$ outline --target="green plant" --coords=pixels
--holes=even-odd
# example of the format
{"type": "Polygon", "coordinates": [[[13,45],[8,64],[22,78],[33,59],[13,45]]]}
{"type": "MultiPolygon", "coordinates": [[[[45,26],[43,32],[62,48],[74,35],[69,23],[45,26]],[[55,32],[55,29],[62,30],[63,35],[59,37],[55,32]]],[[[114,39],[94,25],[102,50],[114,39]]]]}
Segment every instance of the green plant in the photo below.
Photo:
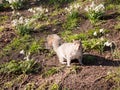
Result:
{"type": "Polygon", "coordinates": [[[73,65],[75,66],[72,66],[71,70],[70,68],[70,73],[75,73],[76,74],[82,70],[83,69],[79,66],[73,65]]]}
{"type": "Polygon", "coordinates": [[[14,19],[12,22],[12,26],[16,28],[18,33],[23,36],[27,34],[31,34],[29,33],[34,29],[35,21],[37,19],[30,18],[32,19],[26,18],[25,18],[21,16],[22,17],[17,18],[19,19],[14,19]]]}
{"type": "Polygon", "coordinates": [[[40,46],[35,40],[31,45],[29,49],[29,52],[32,53],[38,52],[40,48],[40,46]]]}
{"type": "Polygon", "coordinates": [[[108,33],[109,33],[109,30],[105,29],[101,28],[103,29],[96,28],[94,29],[88,30],[86,33],[88,38],[99,38],[103,36],[108,33]]]}
{"type": "Polygon", "coordinates": [[[71,12],[69,15],[68,13],[67,20],[63,25],[63,28],[67,30],[71,30],[77,26],[78,25],[79,17],[78,18],[79,14],[77,11],[75,11],[71,12]]]}
{"type": "Polygon", "coordinates": [[[21,35],[30,34],[31,30],[31,28],[29,26],[25,25],[19,25],[18,24],[17,29],[20,34],[21,35]]]}
{"type": "Polygon", "coordinates": [[[12,50],[20,50],[18,49],[22,50],[22,49],[26,50],[28,45],[29,45],[29,42],[32,41],[31,36],[29,35],[24,35],[26,36],[15,38],[14,38],[12,42],[7,45],[7,46],[3,48],[3,52],[6,53],[4,52],[8,52],[12,50]]]}
{"type": "Polygon", "coordinates": [[[12,61],[5,63],[1,65],[0,66],[0,73],[8,73],[6,74],[14,73],[15,74],[28,73],[26,74],[34,72],[38,72],[39,68],[40,70],[40,65],[38,65],[38,63],[33,60],[30,60],[26,61],[28,60],[24,61],[18,61],[20,62],[13,60],[12,61]]]}
{"type": "Polygon", "coordinates": [[[24,4],[25,0],[6,0],[10,5],[11,8],[15,10],[20,9],[23,7],[23,2],[24,4]]]}
{"type": "Polygon", "coordinates": [[[120,3],[120,1],[118,0],[113,0],[115,1],[110,0],[106,0],[107,5],[108,4],[112,4],[119,5],[120,3]]]}
{"type": "Polygon", "coordinates": [[[44,51],[45,49],[44,43],[44,39],[41,39],[37,41],[33,41],[31,44],[31,46],[29,46],[29,50],[27,50],[31,53],[39,53],[39,51],[44,51]]]}
{"type": "Polygon", "coordinates": [[[5,0],[0,0],[3,2],[1,3],[0,4],[0,10],[2,10],[6,9],[10,7],[9,3],[5,0]]]}
{"type": "Polygon", "coordinates": [[[105,38],[104,40],[98,39],[92,39],[83,41],[82,42],[84,50],[98,50],[101,54],[103,52],[104,48],[104,43],[106,42],[105,38]]]}
{"type": "Polygon", "coordinates": [[[48,77],[52,75],[53,75],[59,71],[59,69],[55,67],[52,67],[52,68],[44,72],[42,76],[44,77],[48,77]]]}
{"type": "Polygon", "coordinates": [[[53,84],[49,87],[49,90],[59,90],[59,85],[55,83],[53,84]]]}
{"type": "Polygon", "coordinates": [[[44,8],[40,6],[41,7],[36,7],[28,9],[29,12],[33,13],[33,16],[32,17],[36,19],[41,19],[45,18],[45,14],[48,13],[48,9],[46,8],[44,8]]]}
{"type": "Polygon", "coordinates": [[[97,5],[99,6],[95,5],[94,0],[91,5],[87,6],[85,9],[87,12],[87,16],[90,20],[93,24],[94,23],[97,22],[100,18],[100,17],[104,15],[104,12],[105,8],[103,4],[101,4],[97,5]]]}

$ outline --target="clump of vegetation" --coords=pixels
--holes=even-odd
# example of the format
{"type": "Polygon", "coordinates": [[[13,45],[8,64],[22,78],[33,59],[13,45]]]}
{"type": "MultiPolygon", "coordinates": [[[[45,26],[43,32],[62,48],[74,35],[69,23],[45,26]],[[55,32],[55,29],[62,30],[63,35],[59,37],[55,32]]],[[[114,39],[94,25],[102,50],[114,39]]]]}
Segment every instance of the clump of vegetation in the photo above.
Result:
{"type": "Polygon", "coordinates": [[[55,67],[53,67],[50,69],[45,71],[42,76],[44,77],[48,77],[52,75],[53,75],[59,71],[59,69],[55,67]]]}
{"type": "Polygon", "coordinates": [[[49,90],[59,90],[59,88],[60,88],[58,84],[55,83],[53,84],[49,87],[49,90]]]}
{"type": "Polygon", "coordinates": [[[1,0],[2,3],[0,3],[0,10],[3,10],[10,7],[9,3],[5,0],[1,0]]]}
{"type": "Polygon", "coordinates": [[[70,73],[74,73],[77,74],[78,73],[83,69],[79,66],[73,65],[75,66],[72,66],[71,70],[70,68],[70,73]]]}
{"type": "Polygon", "coordinates": [[[26,1],[27,0],[6,0],[10,5],[11,8],[15,10],[23,8],[24,4],[26,1]]]}
{"type": "Polygon", "coordinates": [[[35,19],[30,19],[24,18],[21,16],[20,18],[16,19],[15,18],[12,22],[12,26],[16,28],[17,29],[19,34],[25,36],[23,35],[29,34],[30,34],[30,33],[33,28],[34,23],[35,19]]]}
{"type": "Polygon", "coordinates": [[[29,45],[28,41],[29,42],[32,41],[31,36],[30,35],[26,35],[20,38],[19,36],[19,38],[15,38],[12,42],[3,49],[4,52],[7,52],[11,50],[17,50],[21,49],[22,51],[22,49],[26,50],[27,49],[27,45],[29,45]]]}
{"type": "Polygon", "coordinates": [[[75,28],[78,24],[78,14],[79,16],[78,12],[74,11],[76,12],[73,12],[67,16],[67,20],[65,24],[63,24],[63,28],[66,30],[71,30],[75,28]]]}
{"type": "Polygon", "coordinates": [[[40,49],[43,49],[39,44],[38,42],[34,41],[31,45],[29,49],[30,54],[31,53],[35,53],[39,52],[40,49]]]}
{"type": "Polygon", "coordinates": [[[109,33],[109,30],[107,30],[103,28],[99,29],[100,28],[94,28],[96,29],[88,30],[86,34],[87,34],[88,38],[99,38],[103,36],[108,33],[109,33]]]}
{"type": "Polygon", "coordinates": [[[36,7],[28,9],[29,12],[33,13],[33,16],[32,17],[36,19],[43,18],[44,14],[48,13],[48,9],[46,8],[44,8],[40,6],[41,7],[36,7]]]}
{"type": "Polygon", "coordinates": [[[21,73],[25,74],[34,73],[38,72],[41,67],[36,61],[32,60],[18,61],[13,60],[9,62],[7,62],[5,63],[0,65],[0,73],[4,73],[11,74],[9,73],[18,74],[23,74],[21,73]]]}
{"type": "Polygon", "coordinates": [[[70,6],[65,8],[65,10],[69,13],[67,15],[67,19],[65,23],[64,25],[63,23],[63,28],[65,28],[65,30],[71,30],[75,28],[78,24],[79,18],[79,14],[78,10],[80,7],[81,6],[77,3],[78,4],[74,4],[70,6]]]}
{"type": "Polygon", "coordinates": [[[87,13],[87,15],[91,22],[93,23],[97,22],[100,18],[102,15],[103,17],[105,10],[104,12],[105,8],[103,4],[99,4],[98,7],[94,2],[94,0],[91,5],[87,6],[85,9],[87,13]]]}
{"type": "Polygon", "coordinates": [[[103,40],[99,39],[89,39],[91,40],[86,40],[82,42],[83,44],[84,51],[85,50],[96,50],[100,52],[101,53],[103,53],[104,48],[104,44],[106,41],[106,39],[101,39],[103,40]]]}

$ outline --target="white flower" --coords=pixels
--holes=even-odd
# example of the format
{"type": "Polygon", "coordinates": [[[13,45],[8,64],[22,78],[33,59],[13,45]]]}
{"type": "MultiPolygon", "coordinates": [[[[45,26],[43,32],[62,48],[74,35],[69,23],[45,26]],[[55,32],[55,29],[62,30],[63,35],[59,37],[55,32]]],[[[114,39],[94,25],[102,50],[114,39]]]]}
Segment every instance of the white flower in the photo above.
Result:
{"type": "Polygon", "coordinates": [[[101,42],[97,42],[96,45],[99,45],[100,43],[101,42]]]}
{"type": "Polygon", "coordinates": [[[102,40],[100,41],[104,41],[104,38],[103,37],[99,38],[102,40]]]}
{"type": "Polygon", "coordinates": [[[26,53],[24,52],[26,51],[22,50],[21,49],[20,54],[24,54],[23,55],[26,53]]]}
{"type": "Polygon", "coordinates": [[[15,14],[15,11],[12,11],[12,14],[15,14]]]}
{"type": "Polygon", "coordinates": [[[20,13],[19,12],[16,13],[19,17],[20,13]]]}
{"type": "Polygon", "coordinates": [[[107,41],[107,42],[104,43],[104,46],[112,47],[112,43],[107,41]]]}
{"type": "Polygon", "coordinates": [[[48,12],[48,9],[45,9],[45,12],[48,12]]]}
{"type": "Polygon", "coordinates": [[[102,33],[104,32],[104,31],[103,27],[102,29],[99,30],[101,34],[102,33]]]}
{"type": "Polygon", "coordinates": [[[75,10],[78,10],[80,7],[79,3],[74,3],[76,4],[70,5],[70,6],[65,8],[65,10],[69,12],[70,13],[75,10]]]}
{"type": "Polygon", "coordinates": [[[90,6],[91,9],[95,8],[95,5],[94,0],[90,6]]]}
{"type": "Polygon", "coordinates": [[[19,18],[19,24],[23,24],[24,22],[24,20],[22,16],[19,18]]]}
{"type": "Polygon", "coordinates": [[[91,11],[100,12],[104,12],[105,8],[103,4],[95,5],[94,0],[91,5],[86,6],[85,11],[90,12],[91,11]]]}
{"type": "Polygon", "coordinates": [[[18,20],[16,19],[12,21],[12,26],[17,26],[18,22],[18,20]]]}
{"type": "Polygon", "coordinates": [[[26,57],[23,58],[28,61],[30,60],[30,53],[29,51],[27,55],[26,53],[26,57]]]}
{"type": "Polygon", "coordinates": [[[86,5],[85,11],[89,12],[87,11],[89,11],[89,7],[87,6],[86,5]]]}
{"type": "Polygon", "coordinates": [[[96,31],[92,34],[95,36],[97,36],[97,32],[96,31]]]}
{"type": "Polygon", "coordinates": [[[34,10],[31,8],[27,10],[30,12],[32,12],[34,10]]]}
{"type": "Polygon", "coordinates": [[[77,3],[75,5],[74,3],[74,8],[77,9],[81,6],[77,3]]]}
{"type": "Polygon", "coordinates": [[[28,24],[30,20],[28,19],[26,19],[24,20],[25,24],[28,24]]]}

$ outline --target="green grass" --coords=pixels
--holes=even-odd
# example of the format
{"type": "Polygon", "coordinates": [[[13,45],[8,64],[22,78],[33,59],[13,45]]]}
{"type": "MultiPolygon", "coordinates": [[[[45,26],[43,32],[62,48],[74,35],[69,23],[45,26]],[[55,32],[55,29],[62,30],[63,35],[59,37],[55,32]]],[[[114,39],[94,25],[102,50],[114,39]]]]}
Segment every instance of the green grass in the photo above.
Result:
{"type": "Polygon", "coordinates": [[[5,47],[4,47],[2,52],[6,55],[9,55],[11,51],[16,51],[25,50],[25,52],[30,52],[31,54],[38,53],[44,51],[45,47],[44,46],[44,39],[40,38],[42,39],[36,40],[37,39],[33,38],[29,35],[26,35],[24,36],[23,36],[15,38],[14,39],[12,42],[5,47]]]}
{"type": "Polygon", "coordinates": [[[63,25],[64,30],[72,30],[76,27],[77,27],[79,20],[79,13],[76,11],[75,11],[71,12],[71,13],[67,15],[67,19],[65,23],[63,25]]]}
{"type": "Polygon", "coordinates": [[[55,83],[53,84],[49,87],[49,90],[59,90],[59,88],[60,88],[58,84],[55,83]]]}
{"type": "Polygon", "coordinates": [[[40,51],[44,51],[45,48],[44,43],[44,39],[41,39],[37,41],[33,41],[31,44],[31,46],[29,46],[29,50],[27,50],[31,53],[39,53],[40,51]]]}
{"type": "Polygon", "coordinates": [[[53,75],[58,72],[59,72],[60,69],[56,67],[54,67],[50,68],[50,69],[45,71],[42,76],[43,78],[52,76],[53,75]]]}
{"type": "Polygon", "coordinates": [[[12,50],[22,50],[22,49],[26,50],[29,44],[30,45],[29,41],[30,43],[32,40],[31,36],[30,35],[26,35],[22,37],[14,38],[14,40],[9,44],[5,47],[3,48],[3,52],[7,52],[6,53],[12,50]]]}
{"type": "Polygon", "coordinates": [[[25,74],[34,73],[38,72],[38,71],[41,67],[38,63],[33,60],[26,61],[28,60],[24,61],[17,61],[13,60],[9,62],[7,62],[5,63],[0,65],[0,73],[4,73],[7,74],[5,73],[10,74],[10,73],[17,74],[23,74],[21,73],[25,74]]]}

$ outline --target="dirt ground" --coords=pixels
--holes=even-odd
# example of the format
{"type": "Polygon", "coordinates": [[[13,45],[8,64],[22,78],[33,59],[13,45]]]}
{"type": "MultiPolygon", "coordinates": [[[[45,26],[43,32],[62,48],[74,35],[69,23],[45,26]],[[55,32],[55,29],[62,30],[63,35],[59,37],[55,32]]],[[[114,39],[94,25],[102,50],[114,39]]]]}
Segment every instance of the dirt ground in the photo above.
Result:
{"type": "MultiPolygon", "coordinates": [[[[108,75],[108,73],[113,71],[117,68],[118,68],[120,64],[120,60],[118,59],[113,59],[112,55],[111,57],[111,52],[107,51],[105,51],[102,55],[95,51],[90,51],[88,52],[84,52],[83,63],[84,65],[81,66],[76,60],[73,60],[72,65],[73,67],[76,66],[78,67],[75,71],[70,67],[65,66],[60,64],[56,55],[56,54],[48,58],[46,58],[48,54],[47,52],[36,54],[35,53],[32,57],[42,65],[42,66],[47,68],[48,69],[52,68],[53,67],[62,67],[62,69],[57,73],[49,77],[44,78],[41,76],[41,72],[36,74],[30,74],[23,78],[23,81],[19,83],[15,83],[11,88],[5,88],[2,90],[24,90],[25,86],[29,83],[34,83],[34,89],[29,89],[31,90],[35,90],[41,86],[41,85],[45,84],[49,86],[50,84],[55,83],[59,84],[60,86],[59,90],[112,90],[116,85],[114,81],[108,80],[104,78],[108,75]],[[90,61],[87,61],[87,57],[91,57],[94,58],[90,61]]],[[[108,39],[115,42],[118,46],[117,48],[120,50],[120,32],[116,32],[116,30],[114,30],[114,27],[118,21],[116,19],[120,14],[116,14],[116,11],[109,11],[107,14],[107,16],[103,18],[105,21],[105,23],[101,24],[100,27],[110,30],[110,33],[105,37],[108,39]]],[[[0,51],[2,54],[2,49],[10,43],[13,39],[17,37],[17,35],[14,30],[14,29],[10,27],[10,17],[9,20],[3,24],[5,27],[5,31],[4,29],[1,33],[0,31],[0,51]]],[[[78,33],[87,31],[89,29],[93,28],[93,27],[90,22],[86,19],[84,19],[82,23],[80,23],[79,27],[74,32],[74,33],[78,33]]],[[[21,58],[18,51],[15,52],[11,51],[11,54],[7,56],[3,56],[0,58],[0,62],[1,64],[7,62],[11,59],[18,60],[18,58],[21,58]]],[[[1,74],[0,77],[0,87],[4,88],[3,87],[4,83],[11,81],[17,77],[19,76],[17,75],[9,75],[1,74]]],[[[56,26],[50,25],[45,29],[49,34],[54,33],[59,34],[61,31],[61,24],[60,26],[56,26]],[[56,28],[56,29],[54,32],[53,29],[56,28]]],[[[46,38],[47,34],[43,34],[45,33],[41,31],[37,32],[35,32],[31,35],[37,38],[46,38]]],[[[9,11],[0,11],[0,16],[5,15],[11,15],[11,10],[9,11]]],[[[58,17],[54,17],[54,18],[62,20],[60,21],[64,20],[63,16],[59,15],[58,17]]],[[[24,11],[19,11],[25,15],[28,14],[25,9],[24,11]]],[[[44,89],[37,89],[40,90],[47,90],[49,87],[46,86],[44,89]]],[[[1,27],[2,25],[2,24],[0,25],[1,27]]]]}

